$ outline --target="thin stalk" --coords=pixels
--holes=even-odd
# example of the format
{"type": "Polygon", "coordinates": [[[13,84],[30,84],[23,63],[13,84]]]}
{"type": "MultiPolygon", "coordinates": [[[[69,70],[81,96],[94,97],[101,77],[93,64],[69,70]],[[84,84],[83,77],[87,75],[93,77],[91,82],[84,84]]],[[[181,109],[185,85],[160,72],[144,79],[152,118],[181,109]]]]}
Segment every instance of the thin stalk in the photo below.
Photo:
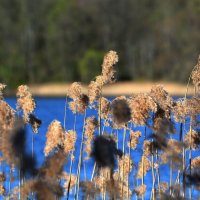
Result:
{"type": "MultiPolygon", "coordinates": [[[[67,192],[67,200],[69,199],[70,186],[71,182],[71,178],[72,170],[73,162],[72,155],[74,154],[74,150],[71,154],[70,169],[70,174],[68,187],[67,192]]],[[[75,112],[74,119],[74,124],[73,131],[76,132],[76,126],[77,116],[77,112],[75,112]]],[[[67,97],[66,100],[67,102],[67,97]]],[[[65,121],[64,124],[65,126],[65,121]]],[[[66,117],[65,118],[66,120],[66,117]]]]}
{"type": "MultiPolygon", "coordinates": [[[[127,125],[125,125],[123,137],[123,155],[125,155],[125,147],[126,135],[127,129],[127,125]]],[[[124,194],[123,195],[124,190],[123,192],[124,178],[124,161],[123,163],[123,169],[122,174],[123,172],[122,185],[122,189],[121,187],[122,193],[122,198],[124,194]]]]}
{"type": "Polygon", "coordinates": [[[98,114],[98,121],[99,127],[98,132],[99,130],[99,135],[101,135],[101,95],[99,98],[98,114]]]}
{"type": "MultiPolygon", "coordinates": [[[[154,166],[154,153],[153,155],[154,150],[152,150],[151,160],[152,170],[152,190],[153,200],[155,200],[155,179],[154,166]]],[[[153,140],[152,141],[153,143],[153,140]]]]}
{"type": "Polygon", "coordinates": [[[71,156],[70,169],[70,173],[69,182],[67,190],[67,200],[69,199],[70,186],[71,182],[71,176],[73,163],[72,154],[71,156]]]}
{"type": "Polygon", "coordinates": [[[67,111],[68,97],[66,97],[64,109],[64,119],[63,120],[64,128],[66,131],[66,123],[67,111]]]}
{"type": "MultiPolygon", "coordinates": [[[[131,157],[131,147],[130,149],[131,145],[131,141],[130,132],[129,130],[129,143],[128,154],[130,159],[131,157]]],[[[129,187],[129,177],[128,175],[127,184],[129,187]]],[[[129,160],[128,169],[129,167],[129,173],[130,171],[130,162],[129,160]]],[[[127,197],[129,200],[130,198],[129,191],[127,197]]]]}
{"type": "MultiPolygon", "coordinates": [[[[191,168],[192,154],[192,129],[191,120],[190,122],[190,139],[189,154],[189,163],[190,177],[191,175],[191,168]]],[[[189,193],[190,191],[189,195],[190,193],[190,200],[192,200],[192,186],[190,186],[189,193]]]]}
{"type": "MultiPolygon", "coordinates": [[[[144,155],[142,155],[142,186],[144,183],[144,155]]],[[[142,200],[144,200],[144,195],[142,195],[142,200]]]]}
{"type": "Polygon", "coordinates": [[[96,163],[95,161],[94,165],[91,178],[91,182],[93,180],[95,171],[96,169],[96,163]]]}
{"type": "Polygon", "coordinates": [[[170,195],[172,195],[172,180],[173,172],[172,161],[170,161],[170,195]]]}
{"type": "Polygon", "coordinates": [[[76,187],[77,189],[75,193],[75,199],[78,199],[79,190],[80,176],[82,162],[83,148],[84,131],[86,118],[86,111],[85,109],[84,116],[84,120],[82,132],[81,144],[79,158],[78,168],[77,175],[77,180],[76,187]]]}
{"type": "Polygon", "coordinates": [[[156,161],[158,164],[158,166],[156,170],[157,172],[158,178],[157,176],[158,179],[158,183],[159,193],[159,195],[161,190],[160,189],[160,176],[159,163],[158,155],[158,151],[156,148],[156,161]]]}

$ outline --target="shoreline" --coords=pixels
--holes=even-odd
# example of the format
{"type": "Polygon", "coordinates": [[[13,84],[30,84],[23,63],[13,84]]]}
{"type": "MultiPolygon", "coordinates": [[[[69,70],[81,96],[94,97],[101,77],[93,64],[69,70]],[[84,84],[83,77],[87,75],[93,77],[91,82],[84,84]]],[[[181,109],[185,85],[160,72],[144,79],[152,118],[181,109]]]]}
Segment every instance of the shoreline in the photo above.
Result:
{"type": "MultiPolygon", "coordinates": [[[[151,88],[155,85],[159,84],[163,86],[168,93],[173,96],[173,95],[180,96],[184,96],[186,92],[186,85],[178,83],[170,82],[118,82],[108,85],[104,86],[103,91],[104,92],[102,92],[104,96],[120,96],[122,95],[129,96],[133,94],[144,93],[150,92],[151,88]]],[[[49,83],[45,84],[35,85],[30,85],[30,90],[34,96],[43,97],[47,96],[57,97],[66,96],[67,91],[71,84],[71,83],[62,84],[60,83],[49,83]]],[[[187,95],[192,95],[194,90],[192,85],[191,87],[191,84],[188,88],[188,92],[187,95]]],[[[87,94],[87,85],[83,84],[82,83],[83,88],[83,92],[87,94]]]]}

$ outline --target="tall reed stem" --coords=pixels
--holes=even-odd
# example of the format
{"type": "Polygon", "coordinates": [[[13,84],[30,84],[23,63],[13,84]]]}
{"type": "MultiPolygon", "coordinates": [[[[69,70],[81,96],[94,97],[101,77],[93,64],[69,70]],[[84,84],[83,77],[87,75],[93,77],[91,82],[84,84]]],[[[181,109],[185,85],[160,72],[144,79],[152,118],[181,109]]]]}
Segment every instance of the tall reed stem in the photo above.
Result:
{"type": "Polygon", "coordinates": [[[76,187],[77,189],[75,193],[75,199],[78,199],[79,191],[80,175],[82,162],[83,148],[83,147],[84,131],[85,133],[84,128],[85,130],[86,115],[86,111],[85,109],[84,116],[84,120],[82,132],[81,144],[79,158],[78,168],[77,175],[77,180],[76,187]]]}

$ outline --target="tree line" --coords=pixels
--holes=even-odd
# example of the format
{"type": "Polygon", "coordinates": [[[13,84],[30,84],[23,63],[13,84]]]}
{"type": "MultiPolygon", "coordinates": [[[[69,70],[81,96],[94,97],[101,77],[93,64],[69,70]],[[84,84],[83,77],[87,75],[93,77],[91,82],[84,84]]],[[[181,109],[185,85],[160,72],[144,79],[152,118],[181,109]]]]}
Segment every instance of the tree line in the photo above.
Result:
{"type": "Polygon", "coordinates": [[[87,83],[101,71],[101,64],[104,53],[110,50],[114,50],[118,52],[120,61],[117,66],[118,76],[118,80],[156,80],[160,79],[170,81],[186,81],[191,70],[195,64],[200,50],[200,28],[199,24],[200,14],[200,0],[177,0],[173,1],[167,0],[163,1],[155,0],[56,0],[0,0],[0,16],[1,20],[0,27],[0,81],[13,87],[23,83],[64,82],[70,82],[76,80],[82,81],[87,83]]]}

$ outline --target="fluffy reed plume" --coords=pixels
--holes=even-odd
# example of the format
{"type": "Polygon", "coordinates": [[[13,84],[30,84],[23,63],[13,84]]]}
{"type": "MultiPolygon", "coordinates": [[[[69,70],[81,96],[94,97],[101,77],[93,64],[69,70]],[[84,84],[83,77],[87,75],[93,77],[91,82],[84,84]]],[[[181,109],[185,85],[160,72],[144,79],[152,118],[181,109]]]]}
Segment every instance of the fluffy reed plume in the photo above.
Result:
{"type": "Polygon", "coordinates": [[[50,182],[45,180],[40,179],[31,181],[25,183],[21,189],[22,197],[25,198],[32,192],[34,192],[36,197],[36,199],[41,200],[47,200],[45,199],[51,200],[55,200],[56,197],[60,198],[63,194],[62,188],[55,182],[50,182]]]}
{"type": "Polygon", "coordinates": [[[65,172],[63,172],[62,177],[62,178],[64,181],[64,186],[63,184],[65,191],[65,196],[67,193],[69,188],[69,191],[73,191],[72,190],[76,183],[77,177],[76,175],[72,174],[70,175],[65,172]]]}
{"type": "Polygon", "coordinates": [[[45,156],[46,156],[54,149],[60,145],[64,144],[63,143],[63,139],[64,141],[65,134],[60,122],[56,120],[55,120],[49,125],[48,130],[46,136],[47,140],[46,138],[46,143],[44,151],[45,156]]]}
{"type": "Polygon", "coordinates": [[[146,156],[142,155],[143,159],[143,163],[142,164],[142,159],[140,160],[138,168],[137,177],[138,178],[142,178],[143,176],[143,172],[145,176],[146,174],[151,168],[151,162],[150,161],[146,156]]]}
{"type": "Polygon", "coordinates": [[[130,134],[130,142],[128,142],[128,146],[133,149],[136,149],[136,147],[138,143],[138,141],[142,134],[140,131],[131,131],[130,134]]]}
{"type": "Polygon", "coordinates": [[[185,200],[188,198],[184,198],[182,195],[183,191],[181,189],[180,185],[177,184],[172,186],[169,188],[171,189],[165,192],[161,192],[160,195],[159,199],[164,200],[185,200]]]}
{"type": "Polygon", "coordinates": [[[36,178],[32,180],[25,182],[21,189],[23,198],[27,197],[33,191],[36,195],[36,199],[43,200],[47,199],[50,200],[54,200],[56,196],[57,197],[59,198],[63,195],[63,191],[57,180],[61,177],[63,170],[64,165],[66,162],[66,154],[62,151],[64,150],[60,150],[46,160],[45,164],[38,170],[38,174],[36,178]]]}
{"type": "Polygon", "coordinates": [[[102,194],[107,193],[111,200],[112,199],[125,199],[123,198],[129,195],[130,197],[132,194],[131,189],[130,191],[128,184],[127,186],[125,182],[120,181],[121,178],[118,176],[120,176],[118,172],[116,172],[112,175],[110,172],[110,168],[101,168],[99,172],[98,176],[94,177],[94,179],[93,181],[97,188],[97,191],[100,191],[102,194]],[[123,194],[121,188],[123,184],[123,194]]]}
{"type": "Polygon", "coordinates": [[[6,191],[3,185],[1,183],[0,185],[0,195],[3,196],[5,195],[5,191],[6,191]]]}
{"type": "Polygon", "coordinates": [[[113,65],[117,63],[118,61],[118,57],[117,53],[113,51],[109,51],[104,57],[104,60],[102,66],[102,73],[101,75],[96,77],[95,81],[91,81],[88,87],[88,92],[89,100],[91,104],[95,102],[101,95],[102,89],[105,84],[113,82],[114,76],[114,72],[113,65]]]}
{"type": "Polygon", "coordinates": [[[87,158],[85,159],[89,159],[92,149],[91,144],[94,138],[94,134],[95,130],[98,126],[98,122],[96,118],[97,117],[92,116],[92,117],[87,118],[85,128],[85,150],[87,154],[87,158]]]}
{"type": "Polygon", "coordinates": [[[112,175],[109,167],[104,167],[106,168],[100,168],[100,169],[97,176],[95,176],[93,180],[95,184],[99,189],[101,192],[102,193],[106,191],[106,182],[111,179],[112,175]]]}
{"type": "Polygon", "coordinates": [[[77,137],[77,133],[75,131],[71,130],[70,130],[66,132],[64,136],[65,136],[64,139],[63,144],[65,153],[70,154],[71,152],[73,158],[73,154],[75,147],[75,145],[77,137]]]}
{"type": "Polygon", "coordinates": [[[194,97],[192,98],[188,100],[187,99],[187,103],[186,107],[188,112],[189,117],[190,115],[192,125],[194,126],[198,126],[199,124],[198,120],[198,116],[200,112],[200,99],[198,99],[194,97]]]}
{"type": "Polygon", "coordinates": [[[31,124],[33,132],[36,133],[38,133],[38,128],[41,126],[42,122],[42,121],[35,116],[36,115],[30,114],[29,117],[29,123],[31,124]]]}
{"type": "Polygon", "coordinates": [[[177,154],[178,154],[182,153],[183,145],[182,143],[174,139],[170,139],[169,141],[168,139],[167,146],[168,144],[168,149],[174,150],[172,151],[177,154]]]}
{"type": "Polygon", "coordinates": [[[111,51],[108,52],[104,57],[103,63],[102,66],[102,74],[105,78],[106,76],[106,83],[110,83],[112,82],[114,78],[114,74],[115,72],[113,68],[113,64],[114,66],[118,61],[118,56],[116,52],[111,50],[111,51]]]}
{"type": "Polygon", "coordinates": [[[102,118],[106,120],[108,119],[108,117],[111,113],[111,105],[110,101],[106,98],[105,97],[101,97],[100,102],[101,107],[100,110],[101,113],[99,113],[101,117],[102,118]]]}
{"type": "Polygon", "coordinates": [[[0,183],[4,182],[5,180],[6,182],[6,177],[5,173],[1,172],[0,173],[0,183]]]}
{"type": "Polygon", "coordinates": [[[144,184],[142,185],[141,185],[135,188],[134,191],[135,192],[137,196],[143,196],[146,192],[146,185],[144,184]]]}
{"type": "Polygon", "coordinates": [[[182,153],[183,145],[182,143],[176,140],[172,139],[171,139],[167,141],[167,148],[166,146],[163,150],[165,151],[161,154],[161,163],[164,164],[168,163],[168,162],[172,161],[172,164],[176,167],[181,167],[182,165],[182,159],[180,154],[182,153]]]}
{"type": "Polygon", "coordinates": [[[1,136],[3,132],[3,130],[8,130],[9,128],[9,130],[13,128],[15,120],[15,111],[4,101],[0,100],[0,127],[2,133],[0,133],[1,136]]]}
{"type": "Polygon", "coordinates": [[[197,157],[193,159],[192,158],[191,166],[194,168],[200,168],[200,156],[197,157]]]}
{"type": "Polygon", "coordinates": [[[83,94],[82,89],[82,87],[80,83],[76,82],[74,82],[70,87],[67,93],[67,96],[71,98],[73,101],[72,100],[69,104],[70,109],[74,112],[73,113],[79,112],[80,113],[84,113],[85,109],[87,109],[89,101],[89,97],[87,95],[83,94]]]}
{"type": "Polygon", "coordinates": [[[95,186],[94,182],[88,181],[81,181],[80,183],[80,187],[82,188],[83,195],[84,193],[83,199],[96,199],[94,198],[100,194],[100,190],[99,188],[95,186]]]}
{"type": "Polygon", "coordinates": [[[168,183],[169,182],[161,182],[160,185],[160,189],[163,193],[167,191],[169,186],[168,183]]]}
{"type": "Polygon", "coordinates": [[[189,148],[191,145],[191,147],[193,150],[197,150],[199,149],[200,139],[200,134],[194,130],[193,129],[190,133],[190,131],[185,135],[184,142],[187,148],[189,148]],[[191,141],[190,139],[191,136],[191,141]]]}
{"type": "Polygon", "coordinates": [[[46,200],[44,199],[54,200],[56,196],[60,198],[63,194],[62,188],[61,187],[57,181],[58,179],[62,174],[63,168],[66,161],[66,154],[62,151],[64,150],[60,150],[57,152],[52,156],[47,159],[45,163],[38,171],[38,175],[35,179],[25,182],[21,189],[22,194],[23,198],[26,198],[31,192],[35,192],[36,194],[36,199],[46,200]]]}
{"type": "Polygon", "coordinates": [[[28,123],[29,119],[29,114],[31,114],[34,110],[36,106],[34,99],[33,100],[32,95],[27,85],[20,85],[17,90],[16,97],[17,95],[17,109],[21,109],[23,112],[23,117],[25,122],[28,123]]]}
{"type": "Polygon", "coordinates": [[[192,72],[191,76],[193,83],[195,86],[196,87],[198,87],[200,83],[200,55],[199,55],[197,64],[196,65],[194,68],[194,70],[192,72]]]}
{"type": "Polygon", "coordinates": [[[101,96],[102,88],[103,87],[99,82],[95,81],[91,81],[88,87],[88,91],[89,101],[91,104],[93,103],[101,96]]]}
{"type": "Polygon", "coordinates": [[[4,99],[3,98],[3,90],[5,89],[6,85],[1,83],[0,84],[0,100],[4,99]]]}
{"type": "Polygon", "coordinates": [[[130,157],[131,156],[125,155],[120,159],[119,158],[119,163],[118,163],[120,171],[119,170],[119,174],[121,178],[121,180],[125,179],[123,180],[127,179],[132,170],[133,162],[130,157]]]}
{"type": "Polygon", "coordinates": [[[117,155],[121,157],[122,156],[122,152],[116,148],[116,143],[113,138],[109,135],[105,135],[105,134],[101,136],[98,136],[94,139],[92,152],[91,155],[94,159],[96,162],[98,168],[101,168],[108,167],[113,171],[115,164],[117,155]]]}
{"type": "Polygon", "coordinates": [[[143,152],[144,156],[148,156],[147,157],[153,154],[154,152],[155,154],[154,143],[153,142],[149,140],[145,140],[143,146],[143,152]]]}
{"type": "Polygon", "coordinates": [[[111,105],[111,109],[113,120],[113,122],[116,126],[121,127],[122,127],[130,121],[131,117],[131,111],[127,100],[125,96],[121,96],[116,98],[112,101],[111,105]]]}
{"type": "Polygon", "coordinates": [[[131,114],[132,122],[136,125],[142,125],[146,124],[147,121],[150,116],[150,112],[156,112],[157,110],[157,106],[156,104],[150,96],[146,94],[138,94],[137,96],[133,96],[129,101],[129,105],[131,109],[131,114]]]}
{"type": "Polygon", "coordinates": [[[173,106],[173,109],[172,110],[174,115],[173,115],[176,122],[178,122],[183,123],[185,120],[185,118],[187,114],[187,100],[181,100],[183,99],[176,101],[173,106]]]}
{"type": "Polygon", "coordinates": [[[165,113],[165,117],[169,118],[168,117],[170,116],[170,109],[172,108],[173,104],[173,100],[169,95],[167,91],[163,88],[164,87],[160,85],[156,85],[154,86],[153,86],[150,92],[150,95],[157,104],[159,108],[163,110],[165,113]]]}
{"type": "Polygon", "coordinates": [[[67,93],[67,97],[68,96],[75,101],[77,101],[81,98],[82,92],[82,87],[80,83],[76,82],[74,82],[69,88],[67,93]]]}
{"type": "Polygon", "coordinates": [[[161,117],[156,117],[155,119],[154,117],[153,130],[154,132],[158,134],[162,134],[163,136],[171,133],[172,134],[176,133],[175,130],[174,125],[172,121],[164,117],[165,118],[161,117]]]}

